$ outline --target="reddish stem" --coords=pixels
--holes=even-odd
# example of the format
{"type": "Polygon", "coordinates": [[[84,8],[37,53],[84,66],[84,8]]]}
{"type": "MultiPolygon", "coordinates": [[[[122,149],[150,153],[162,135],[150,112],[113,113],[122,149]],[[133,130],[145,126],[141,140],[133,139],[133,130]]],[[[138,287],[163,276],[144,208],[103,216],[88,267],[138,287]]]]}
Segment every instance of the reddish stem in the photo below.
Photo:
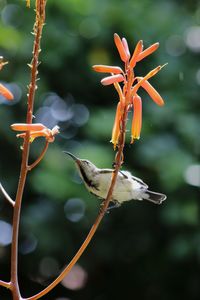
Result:
{"type": "Polygon", "coordinates": [[[43,158],[48,148],[49,144],[49,143],[50,142],[46,141],[45,145],[40,155],[32,164],[28,166],[28,171],[30,171],[40,163],[40,162],[43,158]]]}
{"type": "MultiPolygon", "coordinates": [[[[16,197],[13,216],[13,236],[11,248],[11,288],[14,300],[18,300],[22,299],[20,293],[18,282],[18,243],[19,229],[21,206],[22,200],[28,169],[28,162],[30,145],[29,138],[29,133],[27,133],[23,144],[22,156],[21,167],[16,197]]],[[[31,64],[31,77],[28,94],[28,103],[26,120],[28,124],[32,124],[33,110],[36,86],[37,77],[38,61],[40,50],[40,43],[44,21],[45,15],[45,10],[46,0],[36,0],[36,20],[34,26],[34,35],[35,35],[33,51],[33,58],[31,64]]]]}

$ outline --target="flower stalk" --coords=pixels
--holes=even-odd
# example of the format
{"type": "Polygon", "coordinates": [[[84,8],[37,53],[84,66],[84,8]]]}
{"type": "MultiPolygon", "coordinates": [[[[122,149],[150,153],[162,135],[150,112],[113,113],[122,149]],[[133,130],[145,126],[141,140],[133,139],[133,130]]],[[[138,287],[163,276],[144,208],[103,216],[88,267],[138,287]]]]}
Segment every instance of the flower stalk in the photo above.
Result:
{"type": "MultiPolygon", "coordinates": [[[[18,300],[21,299],[20,291],[18,281],[18,244],[19,228],[21,208],[22,199],[23,193],[28,171],[28,163],[30,146],[30,142],[29,140],[30,136],[29,132],[27,132],[23,142],[21,167],[15,203],[13,214],[13,237],[11,249],[11,289],[14,300],[18,300]]],[[[42,34],[42,31],[45,19],[45,10],[46,0],[36,0],[36,18],[34,26],[34,37],[33,58],[31,64],[31,78],[28,90],[28,103],[26,121],[27,124],[31,124],[33,116],[33,109],[35,96],[38,68],[40,48],[40,42],[42,34]]]]}

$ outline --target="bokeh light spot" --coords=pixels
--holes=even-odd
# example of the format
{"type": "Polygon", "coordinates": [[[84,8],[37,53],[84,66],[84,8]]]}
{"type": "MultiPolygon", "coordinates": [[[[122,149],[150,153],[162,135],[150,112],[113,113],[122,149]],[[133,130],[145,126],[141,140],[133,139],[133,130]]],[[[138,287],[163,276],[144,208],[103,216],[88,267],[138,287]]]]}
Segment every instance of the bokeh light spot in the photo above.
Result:
{"type": "Polygon", "coordinates": [[[86,18],[88,19],[84,19],[80,24],[79,29],[80,34],[84,37],[88,39],[90,39],[96,37],[98,35],[100,31],[100,27],[99,23],[95,20],[90,18],[86,18]]]}
{"type": "Polygon", "coordinates": [[[20,244],[19,249],[20,253],[22,253],[24,255],[31,253],[36,249],[38,242],[35,236],[30,234],[30,235],[27,236],[20,244]]]}
{"type": "Polygon", "coordinates": [[[188,48],[194,52],[200,52],[200,26],[190,26],[192,27],[188,28],[185,34],[185,41],[188,48]]]}
{"type": "Polygon", "coordinates": [[[72,290],[78,290],[84,287],[86,283],[87,279],[87,274],[86,272],[80,265],[76,264],[68,274],[62,281],[61,284],[65,287],[72,290]]]}
{"type": "Polygon", "coordinates": [[[184,41],[181,36],[177,35],[171,35],[166,41],[166,50],[168,53],[170,55],[175,57],[180,56],[184,53],[186,49],[184,41]]]}
{"type": "Polygon", "coordinates": [[[89,112],[86,106],[82,104],[74,104],[72,108],[74,113],[73,122],[76,124],[74,125],[81,126],[83,125],[88,121],[89,117],[89,112]]]}
{"type": "Polygon", "coordinates": [[[4,221],[0,220],[0,245],[5,246],[9,245],[10,243],[11,245],[12,237],[12,226],[8,223],[4,221]]]}
{"type": "Polygon", "coordinates": [[[59,121],[67,121],[71,119],[73,115],[73,113],[71,109],[67,107],[67,105],[61,98],[57,97],[54,101],[52,105],[51,106],[51,113],[54,118],[59,121]]]}
{"type": "Polygon", "coordinates": [[[198,85],[200,85],[200,69],[198,69],[196,73],[196,80],[198,85]]]}
{"type": "Polygon", "coordinates": [[[68,200],[64,206],[64,210],[65,212],[66,218],[72,222],[76,222],[80,221],[83,217],[85,212],[85,204],[83,200],[78,198],[72,198],[68,200]]]}
{"type": "Polygon", "coordinates": [[[4,25],[8,25],[13,27],[17,27],[21,24],[21,20],[20,16],[22,13],[22,11],[19,5],[11,4],[7,4],[2,11],[1,16],[2,21],[4,25]]]}
{"type": "Polygon", "coordinates": [[[184,176],[186,182],[191,185],[195,186],[200,187],[200,165],[198,164],[192,164],[194,165],[190,165],[185,171],[184,176]]]}
{"type": "Polygon", "coordinates": [[[51,277],[57,274],[58,274],[59,270],[59,266],[57,261],[54,258],[50,257],[46,257],[42,259],[39,266],[39,270],[41,275],[46,278],[51,277]]]}

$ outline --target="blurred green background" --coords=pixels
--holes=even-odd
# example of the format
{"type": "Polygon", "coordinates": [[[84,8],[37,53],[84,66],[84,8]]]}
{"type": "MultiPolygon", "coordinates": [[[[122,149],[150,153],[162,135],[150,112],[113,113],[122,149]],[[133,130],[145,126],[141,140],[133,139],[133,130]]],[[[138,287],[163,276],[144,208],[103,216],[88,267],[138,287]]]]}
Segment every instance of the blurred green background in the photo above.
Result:
{"type": "MultiPolygon", "coordinates": [[[[24,195],[20,230],[19,259],[20,284],[23,296],[29,296],[39,291],[51,282],[80,246],[95,219],[101,203],[86,191],[78,176],[73,162],[61,152],[65,150],[70,151],[82,158],[87,158],[100,167],[111,167],[115,154],[109,141],[117,102],[117,95],[112,87],[102,87],[100,83],[102,76],[90,70],[93,64],[105,64],[120,65],[120,60],[113,42],[113,32],[126,37],[132,50],[139,39],[143,39],[146,47],[159,40],[161,48],[138,65],[136,71],[138,75],[143,75],[156,66],[168,62],[167,66],[150,81],[165,99],[165,106],[161,108],[156,106],[145,92],[139,91],[144,103],[142,138],[131,146],[128,132],[125,150],[125,163],[123,167],[144,180],[153,190],[165,193],[168,198],[162,206],[156,206],[152,203],[132,201],[106,215],[89,247],[66,279],[43,299],[50,300],[65,300],[156,299],[168,300],[187,299],[194,300],[200,298],[200,216],[199,212],[200,160],[200,129],[199,125],[200,107],[200,2],[196,0],[100,0],[48,0],[46,25],[43,34],[40,71],[34,113],[36,122],[42,122],[51,128],[57,124],[61,127],[61,133],[50,147],[42,163],[30,173],[24,195]]],[[[10,130],[10,124],[25,121],[27,85],[29,81],[29,69],[26,64],[30,62],[33,38],[31,34],[34,18],[33,8],[26,9],[24,0],[0,0],[0,53],[9,63],[1,72],[1,82],[11,89],[15,96],[15,101],[9,103],[0,97],[0,180],[11,196],[15,197],[20,165],[22,141],[15,138],[15,133],[10,130]]],[[[0,194],[0,279],[9,280],[12,209],[0,194]]],[[[44,140],[33,142],[30,160],[34,161],[43,146],[44,140]]],[[[0,287],[0,300],[11,299],[10,293],[0,287]]]]}

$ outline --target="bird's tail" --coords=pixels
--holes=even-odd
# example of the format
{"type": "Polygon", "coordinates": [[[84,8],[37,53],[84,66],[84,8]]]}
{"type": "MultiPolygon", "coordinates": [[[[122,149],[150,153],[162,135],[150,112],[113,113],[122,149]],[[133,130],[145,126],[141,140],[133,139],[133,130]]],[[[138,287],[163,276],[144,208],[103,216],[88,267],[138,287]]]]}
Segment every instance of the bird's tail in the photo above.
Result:
{"type": "Polygon", "coordinates": [[[167,198],[165,194],[160,194],[162,193],[153,192],[148,190],[146,191],[145,191],[142,197],[144,199],[152,202],[156,204],[160,204],[167,198]]]}

